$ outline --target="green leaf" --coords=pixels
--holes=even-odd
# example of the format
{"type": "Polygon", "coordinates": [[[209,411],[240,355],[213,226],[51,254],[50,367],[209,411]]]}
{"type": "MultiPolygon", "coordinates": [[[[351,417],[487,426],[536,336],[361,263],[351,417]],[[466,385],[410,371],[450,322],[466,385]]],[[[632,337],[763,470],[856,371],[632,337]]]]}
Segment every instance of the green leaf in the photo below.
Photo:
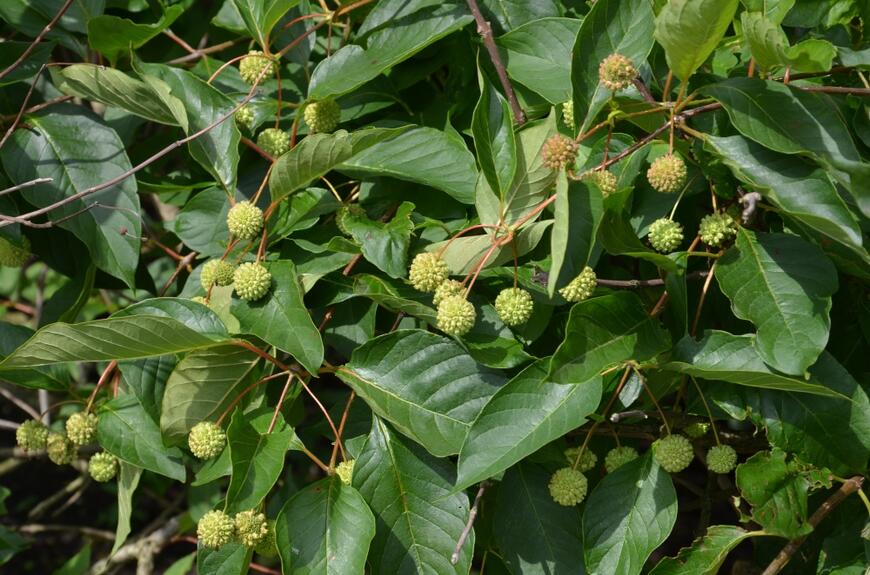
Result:
{"type": "Polygon", "coordinates": [[[284,571],[302,575],[327,574],[342,575],[354,573],[363,573],[370,544],[375,535],[375,520],[364,499],[356,489],[343,483],[337,475],[332,475],[308,486],[297,493],[285,503],[276,521],[276,542],[279,550],[284,571]]]}
{"type": "Polygon", "coordinates": [[[190,300],[179,298],[158,297],[143,300],[113,314],[113,318],[127,317],[141,315],[173,319],[200,334],[218,341],[228,339],[228,334],[225,326],[215,312],[206,306],[190,300]]]}
{"type": "Polygon", "coordinates": [[[89,19],[87,23],[88,39],[90,46],[108,58],[113,65],[117,60],[119,55],[132,49],[136,49],[142,46],[169,27],[184,11],[184,7],[180,5],[166,6],[164,12],[155,24],[142,24],[136,23],[129,19],[108,15],[102,15],[89,19]]]}
{"type": "Polygon", "coordinates": [[[369,274],[355,274],[353,278],[353,292],[354,296],[367,298],[382,306],[393,313],[402,313],[419,318],[431,324],[436,323],[436,311],[431,307],[417,300],[422,300],[421,294],[409,286],[403,283],[390,283],[384,278],[369,274]]]}
{"type": "Polygon", "coordinates": [[[409,202],[403,202],[397,209],[395,214],[389,222],[385,223],[374,221],[364,216],[358,216],[349,212],[344,218],[344,224],[356,242],[361,246],[362,252],[366,259],[392,278],[403,278],[407,273],[408,250],[411,234],[414,228],[411,216],[415,206],[409,202]]]}
{"type": "Polygon", "coordinates": [[[716,575],[729,553],[742,542],[748,538],[764,534],[757,531],[751,532],[732,525],[716,525],[708,528],[706,534],[693,542],[692,546],[681,549],[677,557],[672,558],[667,557],[660,561],[649,575],[716,575]]]}
{"type": "Polygon", "coordinates": [[[713,381],[720,380],[746,386],[826,396],[843,399],[842,395],[818,383],[809,382],[776,371],[765,363],[759,354],[753,334],[738,336],[716,330],[707,330],[700,341],[693,340],[690,336],[686,336],[675,345],[671,360],[662,368],[713,381]]]}
{"type": "Polygon", "coordinates": [[[570,99],[572,93],[570,61],[564,57],[571,51],[581,25],[581,21],[573,18],[558,18],[550,17],[533,20],[515,28],[506,34],[496,39],[496,44],[505,51],[505,63],[508,74],[514,81],[539,94],[553,104],[559,104],[570,99]]]}
{"type": "Polygon", "coordinates": [[[599,228],[599,237],[602,246],[610,255],[622,255],[645,260],[668,272],[677,272],[679,268],[676,262],[672,258],[653,251],[642,243],[627,218],[627,214],[607,211],[604,215],[599,228]]]}
{"type": "Polygon", "coordinates": [[[670,348],[670,337],[662,328],[657,319],[650,317],[638,296],[630,292],[619,292],[607,296],[597,297],[576,304],[572,307],[565,330],[565,336],[552,358],[547,378],[559,383],[583,384],[603,370],[628,360],[645,361],[670,348]]]}
{"type": "Polygon", "coordinates": [[[741,227],[738,232],[735,246],[728,249],[718,263],[716,278],[722,291],[731,301],[732,310],[737,317],[750,321],[757,327],[758,332],[754,342],[760,356],[770,366],[787,374],[802,375],[813,364],[827,343],[830,327],[831,296],[838,288],[836,269],[820,249],[792,235],[755,233],[741,227]]]}
{"type": "Polygon", "coordinates": [[[601,395],[601,378],[596,376],[580,385],[558,385],[547,379],[549,359],[545,357],[522,371],[494,394],[472,425],[460,452],[456,489],[463,489],[483,480],[496,475],[552,441],[579,427],[586,422],[586,416],[597,408],[601,395]]]}
{"type": "Polygon", "coordinates": [[[550,251],[552,259],[551,269],[548,280],[548,294],[552,297],[557,289],[565,285],[582,272],[590,258],[603,214],[603,196],[596,186],[591,186],[579,181],[569,181],[563,173],[557,177],[553,227],[551,233],[551,244],[550,251]]]}
{"type": "Polygon", "coordinates": [[[507,471],[499,485],[495,509],[492,520],[495,539],[511,572],[526,575],[549,575],[561,573],[572,573],[580,575],[585,574],[580,510],[575,506],[567,507],[557,504],[550,495],[548,485],[551,474],[545,469],[528,461],[523,461],[507,471]]]}
{"type": "Polygon", "coordinates": [[[311,373],[316,373],[323,360],[324,350],[321,335],[310,316],[303,300],[303,294],[293,263],[287,259],[266,264],[272,276],[272,287],[266,297],[252,302],[233,298],[231,310],[234,316],[238,318],[242,332],[254,335],[283,351],[289,353],[311,373]]]}
{"type": "Polygon", "coordinates": [[[281,422],[271,433],[260,433],[247,421],[246,416],[241,410],[235,410],[227,432],[227,439],[232,467],[232,473],[230,483],[227,489],[225,509],[226,513],[235,513],[248,509],[257,508],[278,480],[284,467],[285,456],[295,438],[295,432],[281,422]]]}
{"type": "MultiPolygon", "coordinates": [[[[70,388],[69,373],[59,366],[32,369],[2,369],[2,380],[22,387],[34,389],[45,389],[49,391],[65,391],[70,388]]],[[[34,334],[33,330],[21,325],[0,322],[0,360],[11,354],[34,334]]]]}
{"type": "Polygon", "coordinates": [[[617,53],[629,58],[638,70],[644,64],[654,44],[652,35],[655,19],[650,0],[598,0],[583,20],[572,49],[571,74],[575,115],[575,123],[580,126],[579,133],[586,131],[611,96],[611,92],[599,83],[599,64],[609,55],[617,53]]]}
{"type": "Polygon", "coordinates": [[[134,396],[120,396],[100,406],[97,434],[100,445],[107,451],[130,464],[165,476],[183,482],[186,476],[186,471],[183,464],[181,451],[175,447],[164,447],[157,423],[152,419],[134,396]]]}
{"type": "Polygon", "coordinates": [[[221,257],[229,243],[229,231],[225,225],[214,225],[215,222],[225,222],[230,206],[227,194],[218,186],[214,186],[198,193],[186,203],[177,216],[174,222],[174,231],[186,246],[204,256],[221,257]]]}
{"type": "MultiPolygon", "coordinates": [[[[478,235],[459,237],[454,240],[447,247],[448,240],[428,245],[426,251],[438,251],[444,248],[442,256],[451,271],[451,275],[464,275],[474,271],[482,258],[492,248],[493,240],[491,233],[478,235]]],[[[545,220],[526,225],[516,235],[512,247],[500,245],[492,253],[482,269],[492,268],[513,260],[515,247],[517,257],[522,257],[536,248],[554,220],[545,220]]]]}
{"type": "Polygon", "coordinates": [[[491,189],[495,190],[499,197],[503,197],[515,177],[517,165],[517,150],[510,108],[505,98],[495,90],[485,76],[479,72],[478,77],[481,91],[481,95],[474,110],[471,127],[477,157],[482,173],[486,178],[491,189]]]}
{"type": "Polygon", "coordinates": [[[244,575],[249,573],[249,564],[253,550],[237,542],[231,542],[217,550],[199,546],[197,553],[197,574],[202,575],[244,575]]]}
{"type": "Polygon", "coordinates": [[[676,77],[684,82],[705,62],[724,36],[735,14],[739,0],[670,0],[661,10],[655,20],[655,38],[664,49],[668,65],[676,77]]]}
{"type": "Polygon", "coordinates": [[[270,47],[270,33],[274,27],[289,10],[299,4],[299,0],[232,0],[251,36],[264,48],[270,47]]]}
{"type": "Polygon", "coordinates": [[[417,330],[401,330],[372,339],[354,351],[350,362],[338,371],[337,375],[355,390],[377,415],[390,421],[403,433],[418,442],[435,456],[458,454],[472,423],[488,400],[505,381],[499,373],[479,365],[455,342],[439,335],[417,330]]]}
{"type": "Polygon", "coordinates": [[[225,345],[190,353],[179,362],[167,380],[162,402],[160,427],[169,444],[184,444],[191,428],[199,422],[216,420],[254,376],[254,368],[259,360],[258,356],[244,348],[232,345],[225,345]]]}
{"type": "Polygon", "coordinates": [[[829,70],[838,50],[827,40],[811,38],[790,47],[787,36],[779,25],[759,12],[744,12],[741,16],[743,34],[750,46],[752,54],[763,73],[775,66],[787,66],[803,72],[819,72],[829,70]]]}
{"type": "Polygon", "coordinates": [[[459,202],[473,203],[477,172],[474,157],[459,137],[428,127],[413,127],[394,138],[375,144],[341,163],[338,169],[353,176],[387,176],[428,186],[444,191],[459,202]]]}
{"type": "Polygon", "coordinates": [[[131,522],[133,509],[132,504],[133,495],[137,487],[142,473],[142,469],[130,464],[125,461],[120,461],[117,483],[118,489],[118,519],[115,537],[111,553],[114,554],[125,542],[131,532],[131,522]]]}
{"type": "Polygon", "coordinates": [[[456,565],[451,565],[450,558],[464,528],[469,512],[469,501],[465,493],[452,493],[456,469],[448,460],[434,458],[415,444],[397,436],[376,416],[367,440],[355,463],[352,483],[366,500],[376,519],[376,532],[368,557],[373,573],[388,573],[392,575],[416,575],[422,573],[437,575],[461,575],[469,572],[474,546],[473,530],[461,551],[456,565]]]}
{"type": "Polygon", "coordinates": [[[140,360],[120,363],[119,368],[124,389],[136,397],[152,419],[159,422],[162,401],[166,382],[176,365],[176,358],[173,354],[148,358],[140,360]]]}
{"type": "Polygon", "coordinates": [[[608,573],[630,575],[639,574],[647,558],[669,535],[677,518],[677,498],[670,475],[661,469],[652,456],[650,451],[640,457],[623,465],[603,478],[588,497],[583,514],[582,525],[586,566],[590,573],[608,573]]]}
{"type": "MultiPolygon", "coordinates": [[[[0,80],[0,86],[5,86],[30,79],[38,73],[43,65],[47,63],[55,46],[54,42],[41,42],[18,66],[0,80]]],[[[6,40],[0,46],[0,70],[4,70],[19,58],[24,51],[31,45],[31,41],[14,41],[6,40]]]]}
{"type": "MultiPolygon", "coordinates": [[[[2,163],[12,182],[18,184],[38,178],[52,178],[53,181],[29,187],[19,192],[26,201],[38,208],[44,208],[128,172],[131,166],[122,142],[115,132],[92,116],[71,105],[59,105],[42,114],[25,117],[29,128],[16,130],[2,150],[2,163]]],[[[122,280],[130,287],[134,287],[134,277],[139,258],[141,223],[138,215],[140,207],[135,178],[127,178],[118,184],[90,197],[83,197],[48,212],[48,217],[55,221],[78,213],[58,225],[70,231],[87,246],[94,264],[100,269],[122,280]]]]}
{"type": "Polygon", "coordinates": [[[77,553],[63,564],[59,569],[53,571],[51,575],[84,575],[88,573],[91,562],[91,547],[90,543],[86,543],[84,547],[77,553]]]}

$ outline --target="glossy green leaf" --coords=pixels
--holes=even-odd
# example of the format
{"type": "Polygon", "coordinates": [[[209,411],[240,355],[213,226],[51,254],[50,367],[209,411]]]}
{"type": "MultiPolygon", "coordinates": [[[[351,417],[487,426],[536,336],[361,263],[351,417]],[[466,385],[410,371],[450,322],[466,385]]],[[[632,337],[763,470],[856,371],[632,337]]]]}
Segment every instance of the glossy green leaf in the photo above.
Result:
{"type": "Polygon", "coordinates": [[[299,4],[299,0],[232,0],[250,35],[263,47],[269,47],[270,33],[274,27],[289,10],[299,4]]]}
{"type": "Polygon", "coordinates": [[[661,10],[655,20],[655,38],[664,49],[669,67],[676,77],[684,82],[705,62],[719,43],[730,25],[738,5],[738,0],[670,0],[661,10]]]}
{"type": "Polygon", "coordinates": [[[548,280],[548,292],[551,298],[558,288],[564,287],[586,267],[592,252],[603,214],[603,197],[598,188],[579,181],[568,181],[564,175],[560,175],[557,180],[553,227],[551,233],[550,251],[552,259],[552,265],[548,280]]]}
{"type": "MultiPolygon", "coordinates": [[[[0,86],[4,86],[29,79],[36,75],[44,64],[48,62],[54,47],[54,42],[42,42],[34,48],[30,55],[0,81],[0,86]]],[[[4,70],[19,58],[24,51],[31,45],[31,41],[16,41],[6,40],[0,46],[0,70],[4,70]]]]}
{"type": "Polygon", "coordinates": [[[253,550],[237,542],[231,542],[217,550],[200,546],[197,550],[197,574],[202,575],[244,575],[249,573],[249,565],[253,550]]]}
{"type": "Polygon", "coordinates": [[[764,534],[758,531],[752,532],[733,525],[717,525],[709,527],[704,536],[695,540],[691,547],[682,548],[677,557],[667,557],[660,561],[649,575],[716,575],[730,552],[742,542],[748,538],[764,534]]]}
{"type": "Polygon", "coordinates": [[[227,195],[221,188],[214,186],[198,193],[186,203],[176,217],[174,224],[174,231],[187,246],[204,256],[215,257],[222,256],[229,242],[229,232],[225,225],[214,225],[214,222],[225,222],[227,214],[230,208],[230,203],[227,195]]]}
{"type": "Polygon", "coordinates": [[[829,41],[816,38],[806,39],[790,47],[786,34],[779,25],[759,12],[744,12],[741,16],[743,35],[749,44],[753,56],[762,71],[766,71],[775,66],[786,66],[802,72],[819,72],[829,70],[838,51],[829,41]]]}
{"type": "Polygon", "coordinates": [[[124,544],[132,529],[131,524],[133,509],[132,501],[134,493],[138,485],[143,470],[123,460],[119,462],[119,467],[117,483],[118,487],[118,521],[112,551],[113,554],[124,544]]]}
{"type": "MultiPolygon", "coordinates": [[[[61,366],[51,366],[34,369],[3,369],[0,378],[4,381],[9,382],[22,387],[34,389],[44,389],[50,391],[63,391],[68,389],[70,385],[70,376],[61,366]]],[[[33,330],[21,325],[0,322],[0,360],[11,354],[34,334],[33,330]]]]}
{"type": "MultiPolygon", "coordinates": [[[[492,247],[493,242],[491,234],[460,236],[447,246],[448,241],[435,243],[427,247],[427,251],[438,251],[445,247],[442,257],[447,264],[453,275],[464,275],[474,271],[482,258],[492,247]]],[[[515,248],[517,257],[522,257],[536,248],[544,238],[546,232],[553,223],[553,220],[543,220],[524,226],[516,235],[512,246],[498,246],[492,253],[482,269],[486,269],[501,265],[513,260],[515,248]]]]}
{"type": "Polygon", "coordinates": [[[391,283],[380,277],[370,274],[355,274],[353,280],[353,292],[355,296],[368,298],[394,313],[402,313],[419,318],[431,324],[436,322],[436,311],[428,305],[421,302],[421,294],[403,283],[391,283]]]}
{"type": "Polygon", "coordinates": [[[414,228],[411,216],[414,209],[414,204],[404,201],[397,209],[389,222],[384,223],[350,213],[344,217],[344,224],[355,241],[360,245],[364,257],[382,271],[391,277],[396,278],[404,277],[407,273],[408,259],[408,250],[411,234],[414,228]]]}
{"type": "Polygon", "coordinates": [[[176,365],[177,361],[175,355],[166,355],[119,363],[119,370],[121,374],[123,389],[136,396],[140,403],[152,419],[159,421],[162,402],[166,382],[176,365]]]}
{"type": "Polygon", "coordinates": [[[140,24],[128,19],[110,15],[102,15],[89,19],[87,23],[88,41],[91,47],[104,55],[114,64],[120,55],[125,53],[129,50],[141,47],[169,27],[184,11],[184,7],[180,5],[165,6],[165,10],[158,21],[152,24],[140,24]]]}
{"type": "Polygon", "coordinates": [[[525,0],[481,0],[479,4],[484,14],[491,22],[494,27],[499,26],[504,30],[508,31],[537,20],[553,18],[561,14],[561,6],[557,0],[538,0],[532,3],[525,0]]]}
{"type": "Polygon", "coordinates": [[[118,318],[134,316],[142,316],[161,317],[175,320],[199,334],[219,341],[228,339],[227,329],[215,312],[206,306],[190,300],[180,298],[158,297],[148,299],[129,306],[113,314],[112,318],[118,318]]]}
{"type": "Polygon", "coordinates": [[[479,83],[481,87],[481,95],[474,110],[472,121],[472,129],[477,157],[482,172],[491,187],[501,198],[510,186],[516,174],[517,162],[517,150],[510,107],[506,99],[494,88],[483,74],[479,73],[479,83]]]}
{"type": "Polygon", "coordinates": [[[610,255],[622,255],[645,260],[669,272],[675,272],[679,270],[677,264],[671,257],[655,252],[642,243],[624,214],[613,212],[605,212],[599,227],[599,237],[602,246],[610,255]]]}

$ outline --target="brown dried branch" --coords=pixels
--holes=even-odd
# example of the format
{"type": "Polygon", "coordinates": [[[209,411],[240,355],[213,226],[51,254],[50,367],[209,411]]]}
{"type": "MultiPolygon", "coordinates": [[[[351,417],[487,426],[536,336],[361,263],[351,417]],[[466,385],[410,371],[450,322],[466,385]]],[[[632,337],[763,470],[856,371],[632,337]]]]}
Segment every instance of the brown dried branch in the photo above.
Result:
{"type": "Polygon", "coordinates": [[[33,41],[17,59],[5,69],[0,72],[0,79],[4,78],[23,62],[60,19],[72,4],[72,0],[67,0],[64,4],[51,20],[36,37],[33,41]]]}

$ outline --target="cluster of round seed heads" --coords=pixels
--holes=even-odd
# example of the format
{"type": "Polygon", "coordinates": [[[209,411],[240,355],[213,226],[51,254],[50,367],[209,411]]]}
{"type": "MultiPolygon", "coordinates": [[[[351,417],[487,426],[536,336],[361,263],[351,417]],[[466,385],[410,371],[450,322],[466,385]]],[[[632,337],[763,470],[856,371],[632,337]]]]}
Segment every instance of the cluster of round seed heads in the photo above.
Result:
{"type": "Polygon", "coordinates": [[[437,327],[446,334],[454,336],[462,336],[472,329],[476,320],[476,312],[473,304],[466,299],[463,295],[453,295],[443,299],[437,309],[437,327]]]}
{"type": "Polygon", "coordinates": [[[560,293],[564,299],[570,302],[577,302],[582,301],[588,298],[593,294],[597,284],[597,277],[592,267],[586,266],[582,272],[564,287],[560,289],[560,293]]]}
{"type": "Polygon", "coordinates": [[[234,115],[234,119],[238,125],[245,128],[249,131],[252,131],[255,118],[254,110],[247,104],[239,108],[234,115]]]}
{"type": "Polygon", "coordinates": [[[47,427],[40,421],[32,419],[21,424],[16,431],[16,440],[19,447],[26,451],[37,451],[45,448],[49,434],[47,427]]]}
{"type": "Polygon", "coordinates": [[[231,542],[235,534],[235,522],[231,517],[222,511],[218,510],[213,510],[206,513],[199,521],[197,527],[197,535],[201,544],[205,547],[217,549],[231,542]]]}
{"type": "Polygon", "coordinates": [[[341,113],[339,105],[333,99],[328,99],[311,103],[306,106],[303,113],[303,118],[311,133],[327,133],[332,132],[339,123],[341,113]]]}
{"type": "Polygon", "coordinates": [[[710,448],[706,455],[708,469],[718,474],[725,474],[729,473],[735,468],[737,461],[737,453],[731,446],[725,445],[718,445],[710,448]]]}
{"type": "Polygon", "coordinates": [[[709,246],[720,247],[726,242],[735,237],[737,232],[736,223],[732,217],[726,213],[714,213],[703,217],[699,226],[699,234],[702,241],[709,246]]]}
{"type": "Polygon", "coordinates": [[[342,206],[337,210],[335,218],[335,223],[343,235],[350,237],[351,235],[348,225],[348,220],[353,218],[367,216],[365,211],[359,204],[347,204],[342,206]]]}
{"type": "Polygon", "coordinates": [[[240,543],[247,546],[253,547],[259,544],[268,536],[269,532],[268,524],[264,514],[251,509],[246,511],[239,512],[234,518],[235,530],[240,543]]]}
{"type": "Polygon", "coordinates": [[[76,445],[71,442],[66,436],[60,433],[51,432],[48,436],[46,443],[46,449],[49,459],[57,465],[63,465],[71,463],[75,457],[77,452],[76,445]]]}
{"type": "Polygon", "coordinates": [[[648,238],[652,247],[657,251],[664,253],[669,253],[677,249],[683,241],[683,229],[682,225],[668,218],[660,218],[652,223],[649,229],[648,238]]]}
{"type": "Polygon", "coordinates": [[[569,129],[574,130],[574,105],[573,100],[568,100],[562,104],[562,108],[563,120],[565,124],[569,129]]]}
{"type": "Polygon", "coordinates": [[[508,326],[516,326],[524,324],[531,316],[534,306],[531,294],[526,290],[519,288],[506,288],[500,292],[495,301],[494,307],[500,319],[508,326]]]}
{"type": "Polygon", "coordinates": [[[339,463],[336,467],[335,472],[343,483],[350,486],[352,483],[353,472],[355,464],[355,460],[347,460],[339,463]]]}
{"type": "Polygon", "coordinates": [[[705,422],[694,422],[685,427],[683,431],[687,436],[693,439],[697,439],[706,435],[710,428],[710,424],[705,422]]]}
{"type": "Polygon", "coordinates": [[[218,455],[223,449],[226,443],[226,435],[220,426],[212,422],[204,421],[195,425],[189,433],[188,440],[188,445],[194,456],[202,460],[210,459],[218,455]]]}
{"type": "Polygon", "coordinates": [[[605,457],[604,465],[607,472],[611,473],[623,465],[637,458],[639,454],[634,448],[626,446],[620,446],[610,450],[605,457]]]}
{"type": "Polygon", "coordinates": [[[655,159],[650,166],[647,172],[647,178],[650,184],[656,191],[664,193],[674,193],[680,191],[686,182],[687,170],[685,163],[680,157],[674,154],[666,154],[655,159]]]}
{"type": "Polygon", "coordinates": [[[15,268],[23,266],[27,262],[31,256],[30,248],[31,246],[29,238],[22,236],[20,248],[4,238],[0,238],[0,265],[15,268]]]}
{"type": "Polygon", "coordinates": [[[616,192],[618,188],[618,181],[616,175],[608,170],[599,170],[595,171],[587,172],[582,179],[595,184],[600,190],[605,197],[616,192]]]}
{"type": "Polygon", "coordinates": [[[253,50],[248,52],[248,55],[241,59],[239,65],[239,70],[241,78],[247,83],[253,85],[265,68],[266,70],[262,77],[261,82],[274,76],[276,67],[275,63],[261,51],[253,50]]]}
{"type": "Polygon", "coordinates": [[[80,446],[90,443],[93,439],[96,432],[98,418],[94,413],[78,412],[70,416],[66,422],[66,431],[68,439],[73,443],[80,446]]]}
{"type": "Polygon", "coordinates": [[[241,240],[251,240],[257,237],[262,229],[264,224],[264,217],[261,209],[247,200],[238,202],[228,211],[227,218],[227,225],[231,234],[241,240]]]}
{"type": "Polygon", "coordinates": [[[583,473],[570,467],[565,467],[555,472],[551,478],[548,486],[551,497],[557,503],[564,506],[574,506],[582,502],[586,495],[588,486],[588,482],[583,473]]]}
{"type": "Polygon", "coordinates": [[[422,292],[431,293],[435,291],[448,277],[449,273],[449,269],[446,262],[437,254],[432,252],[424,252],[417,255],[412,262],[409,271],[409,281],[414,288],[422,292]]]}
{"type": "Polygon", "coordinates": [[[451,279],[447,279],[440,284],[436,289],[433,296],[433,304],[437,307],[446,297],[464,294],[465,288],[461,282],[451,279]]]}
{"type": "Polygon", "coordinates": [[[573,139],[558,134],[549,138],[544,144],[541,149],[543,164],[547,167],[553,170],[559,170],[573,166],[576,160],[578,145],[573,139]]]}
{"type": "Polygon", "coordinates": [[[104,451],[95,454],[89,459],[88,469],[89,473],[94,480],[98,482],[107,482],[113,479],[117,473],[119,465],[117,458],[111,454],[104,451]]]}
{"type": "Polygon", "coordinates": [[[212,259],[205,263],[202,268],[200,274],[200,279],[202,287],[207,291],[214,285],[225,286],[232,284],[234,272],[234,267],[228,262],[218,259],[212,259]]]}
{"type": "Polygon", "coordinates": [[[588,449],[583,450],[582,455],[580,452],[581,447],[573,447],[565,450],[564,454],[569,463],[573,466],[580,453],[580,458],[577,464],[576,469],[581,472],[585,472],[594,468],[598,461],[598,457],[595,453],[588,449]]]}
{"type": "Polygon", "coordinates": [[[256,143],[259,147],[271,157],[276,158],[289,151],[291,139],[288,133],[278,128],[266,128],[258,135],[256,143]]]}
{"type": "Polygon", "coordinates": [[[638,74],[637,70],[630,59],[620,54],[611,54],[601,61],[599,68],[599,78],[602,85],[609,90],[616,92],[628,88],[632,83],[638,74]]]}
{"type": "Polygon", "coordinates": [[[664,470],[671,473],[676,473],[682,471],[690,465],[694,456],[692,446],[688,439],[682,435],[672,434],[654,441],[652,446],[655,459],[664,470]]]}
{"type": "Polygon", "coordinates": [[[271,285],[272,277],[271,273],[260,263],[242,263],[235,271],[234,276],[234,288],[240,299],[250,301],[255,301],[260,299],[267,294],[271,285]]]}

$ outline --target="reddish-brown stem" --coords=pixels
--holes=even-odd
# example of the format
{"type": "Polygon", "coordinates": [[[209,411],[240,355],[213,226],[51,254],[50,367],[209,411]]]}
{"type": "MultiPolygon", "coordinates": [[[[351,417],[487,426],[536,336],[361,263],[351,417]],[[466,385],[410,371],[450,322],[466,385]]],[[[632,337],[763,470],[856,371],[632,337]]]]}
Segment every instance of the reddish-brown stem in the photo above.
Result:
{"type": "Polygon", "coordinates": [[[252,571],[269,574],[270,575],[281,575],[281,572],[252,562],[253,563],[249,563],[249,567],[252,571]]]}
{"type": "Polygon", "coordinates": [[[447,242],[437,253],[439,257],[443,256],[443,255],[452,243],[454,241],[465,234],[471,231],[478,229],[483,229],[488,228],[499,229],[498,225],[486,224],[478,224],[466,228],[455,234],[450,238],[447,242]]]}
{"type": "Polygon", "coordinates": [[[287,393],[295,375],[291,373],[288,376],[287,381],[284,386],[281,393],[268,428],[267,434],[271,434],[273,431],[277,421],[278,416],[283,405],[287,393]]]}
{"type": "Polygon", "coordinates": [[[277,378],[282,377],[288,374],[286,370],[260,379],[249,385],[232,400],[216,421],[216,425],[221,425],[226,416],[229,415],[238,403],[252,390],[256,387],[262,384],[277,378]]]}
{"type": "Polygon", "coordinates": [[[294,25],[304,20],[316,18],[320,17],[324,17],[324,15],[320,13],[313,13],[309,14],[305,14],[297,17],[288,22],[281,27],[280,32],[288,29],[294,25]]]}
{"type": "Polygon", "coordinates": [[[627,381],[632,368],[627,366],[615,390],[603,411],[601,419],[594,422],[588,431],[573,463],[572,468],[576,469],[579,464],[580,458],[587,447],[592,435],[595,430],[606,417],[616,399],[627,381]]]}
{"type": "Polygon", "coordinates": [[[57,23],[72,4],[72,0],[66,0],[59,10],[34,39],[31,43],[14,62],[0,72],[0,79],[4,78],[22,63],[27,58],[46,35],[57,23]]]}
{"type": "Polygon", "coordinates": [[[114,370],[117,366],[117,360],[112,360],[103,371],[94,389],[88,399],[85,410],[86,412],[90,412],[95,398],[100,388],[109,378],[114,370]]]}
{"type": "Polygon", "coordinates": [[[198,49],[194,52],[178,58],[169,61],[168,64],[175,65],[184,63],[201,58],[203,56],[218,52],[229,48],[245,40],[244,36],[233,40],[223,42],[207,48],[198,49]]]}
{"type": "MultiPolygon", "coordinates": [[[[352,390],[345,407],[340,420],[338,430],[339,436],[343,436],[343,433],[349,413],[350,408],[356,396],[354,391],[352,390]]],[[[329,463],[330,469],[334,468],[336,459],[341,443],[336,442],[333,447],[329,463]]],[[[346,455],[342,449],[342,458],[346,460],[346,455]]]]}
{"type": "Polygon", "coordinates": [[[275,159],[256,144],[255,142],[244,136],[241,136],[240,140],[242,144],[251,149],[268,161],[273,163],[275,159]]]}
{"type": "Polygon", "coordinates": [[[8,139],[17,127],[20,120],[24,113],[30,98],[32,95],[39,78],[42,72],[45,68],[44,64],[34,77],[33,81],[30,86],[22,104],[13,122],[7,130],[0,142],[0,147],[1,149],[8,139]]]}
{"type": "Polygon", "coordinates": [[[701,314],[705,299],[714,276],[717,261],[714,261],[703,286],[693,323],[691,331],[692,336],[696,335],[698,325],[700,320],[701,314]]]}
{"type": "Polygon", "coordinates": [[[162,33],[190,54],[196,53],[196,49],[189,45],[186,41],[175,34],[171,29],[167,28],[162,33]]]}
{"type": "MultiPolygon", "coordinates": [[[[467,281],[469,282],[465,292],[466,299],[470,294],[473,286],[479,274],[488,261],[491,255],[500,247],[505,243],[501,240],[494,240],[492,244],[485,254],[478,263],[473,271],[464,279],[463,284],[467,281]]],[[[512,235],[508,237],[512,240],[512,235]]]]}
{"type": "Polygon", "coordinates": [[[553,194],[516,222],[512,227],[513,230],[519,230],[521,226],[542,212],[548,206],[556,200],[556,194],[553,194]]]}
{"type": "Polygon", "coordinates": [[[318,30],[329,22],[327,20],[323,20],[292,41],[275,55],[280,58],[281,57],[300,43],[311,34],[318,30]]]}
{"type": "MultiPolygon", "coordinates": [[[[222,71],[233,64],[247,57],[247,53],[236,57],[235,57],[222,64],[207,80],[207,84],[211,84],[222,71]]],[[[269,67],[265,67],[264,70],[268,68],[269,67]]]]}

